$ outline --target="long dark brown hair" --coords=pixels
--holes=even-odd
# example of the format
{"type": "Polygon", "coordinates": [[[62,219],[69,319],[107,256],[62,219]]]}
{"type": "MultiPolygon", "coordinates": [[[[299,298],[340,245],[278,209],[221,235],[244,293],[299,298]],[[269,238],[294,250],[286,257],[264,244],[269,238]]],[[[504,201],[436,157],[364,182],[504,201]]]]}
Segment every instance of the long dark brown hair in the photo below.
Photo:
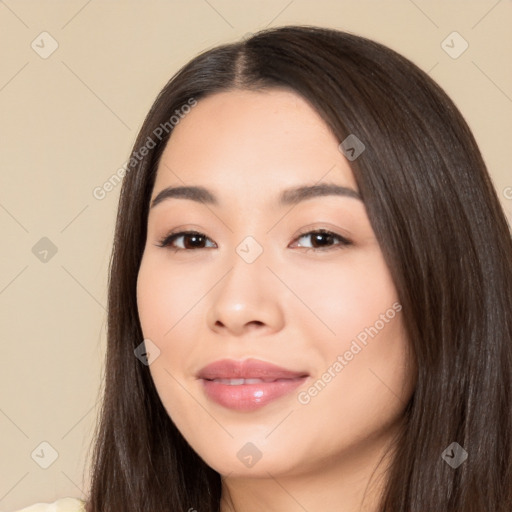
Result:
{"type": "Polygon", "coordinates": [[[133,353],[143,339],[136,303],[136,281],[146,239],[148,208],[159,159],[172,130],[156,130],[186,105],[212,94],[236,89],[255,90],[282,88],[298,93],[314,107],[341,142],[352,133],[365,144],[365,151],[350,163],[371,223],[396,286],[408,335],[418,369],[416,388],[406,408],[401,431],[379,512],[511,512],[512,504],[512,235],[480,152],[465,120],[443,90],[411,61],[379,43],[341,31],[309,26],[287,26],[255,33],[252,37],[203,52],[178,71],[158,95],[140,130],[132,155],[153,140],[155,144],[143,158],[133,159],[122,184],[109,277],[108,334],[102,409],[96,429],[87,512],[185,512],[194,508],[202,512],[219,512],[222,478],[194,452],[172,422],[160,400],[147,367],[133,353]],[[440,456],[455,441],[468,453],[468,459],[455,469],[440,456]]]}

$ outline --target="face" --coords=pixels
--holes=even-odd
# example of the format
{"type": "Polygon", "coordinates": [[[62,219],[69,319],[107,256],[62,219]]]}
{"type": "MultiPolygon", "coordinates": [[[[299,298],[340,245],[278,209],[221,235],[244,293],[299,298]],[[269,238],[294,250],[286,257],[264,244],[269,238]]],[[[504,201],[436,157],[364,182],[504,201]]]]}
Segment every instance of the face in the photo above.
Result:
{"type": "Polygon", "coordinates": [[[159,348],[149,368],[164,407],[184,437],[205,462],[221,474],[247,476],[298,474],[318,470],[377,452],[395,428],[412,393],[411,364],[397,292],[371,226],[348,161],[339,149],[339,142],[316,112],[299,95],[283,90],[221,92],[201,100],[175,127],[160,161],[151,200],[169,187],[204,187],[213,198],[166,194],[150,208],[146,245],[138,277],[137,294],[140,321],[147,346],[159,348]],[[308,194],[293,194],[292,188],[329,185],[339,189],[311,189],[308,194]],[[204,374],[200,371],[213,362],[229,359],[234,366],[223,364],[204,374]],[[270,371],[266,362],[292,372],[270,371]],[[236,365],[247,360],[258,360],[251,366],[236,365]]]}

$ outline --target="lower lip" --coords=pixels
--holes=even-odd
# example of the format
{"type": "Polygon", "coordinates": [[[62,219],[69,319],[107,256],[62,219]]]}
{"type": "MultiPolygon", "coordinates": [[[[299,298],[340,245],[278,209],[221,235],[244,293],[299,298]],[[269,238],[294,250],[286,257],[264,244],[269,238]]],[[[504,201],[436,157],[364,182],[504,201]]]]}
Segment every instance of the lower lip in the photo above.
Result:
{"type": "Polygon", "coordinates": [[[269,382],[264,382],[253,384],[231,385],[221,383],[202,379],[203,387],[207,396],[215,402],[227,408],[240,411],[252,411],[262,407],[270,402],[279,398],[291,392],[299,386],[304,383],[307,377],[303,377],[295,379],[287,379],[279,381],[269,382]]]}

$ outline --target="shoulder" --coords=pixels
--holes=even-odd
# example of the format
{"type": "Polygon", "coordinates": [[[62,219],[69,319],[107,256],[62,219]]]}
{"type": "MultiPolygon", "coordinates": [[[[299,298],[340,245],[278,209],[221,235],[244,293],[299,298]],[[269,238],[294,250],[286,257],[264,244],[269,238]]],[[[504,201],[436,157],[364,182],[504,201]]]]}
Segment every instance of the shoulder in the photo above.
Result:
{"type": "Polygon", "coordinates": [[[17,512],[85,512],[85,502],[81,500],[73,498],[63,498],[51,503],[38,503],[16,511],[17,512]]]}

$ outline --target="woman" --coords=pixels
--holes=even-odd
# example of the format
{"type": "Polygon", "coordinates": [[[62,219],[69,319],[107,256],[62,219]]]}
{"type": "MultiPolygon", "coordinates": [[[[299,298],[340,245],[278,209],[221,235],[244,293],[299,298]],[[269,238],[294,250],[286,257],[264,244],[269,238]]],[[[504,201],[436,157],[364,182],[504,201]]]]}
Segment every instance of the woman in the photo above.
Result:
{"type": "Polygon", "coordinates": [[[471,131],[450,99],[425,73],[396,52],[367,39],[331,29],[291,26],[259,32],[249,39],[205,51],[181,69],[160,92],[139,133],[121,191],[110,276],[105,398],[97,431],[90,494],[86,504],[78,501],[62,510],[109,511],[200,511],[223,512],[325,510],[380,512],[505,512],[512,504],[512,240],[507,222],[471,131]]]}

